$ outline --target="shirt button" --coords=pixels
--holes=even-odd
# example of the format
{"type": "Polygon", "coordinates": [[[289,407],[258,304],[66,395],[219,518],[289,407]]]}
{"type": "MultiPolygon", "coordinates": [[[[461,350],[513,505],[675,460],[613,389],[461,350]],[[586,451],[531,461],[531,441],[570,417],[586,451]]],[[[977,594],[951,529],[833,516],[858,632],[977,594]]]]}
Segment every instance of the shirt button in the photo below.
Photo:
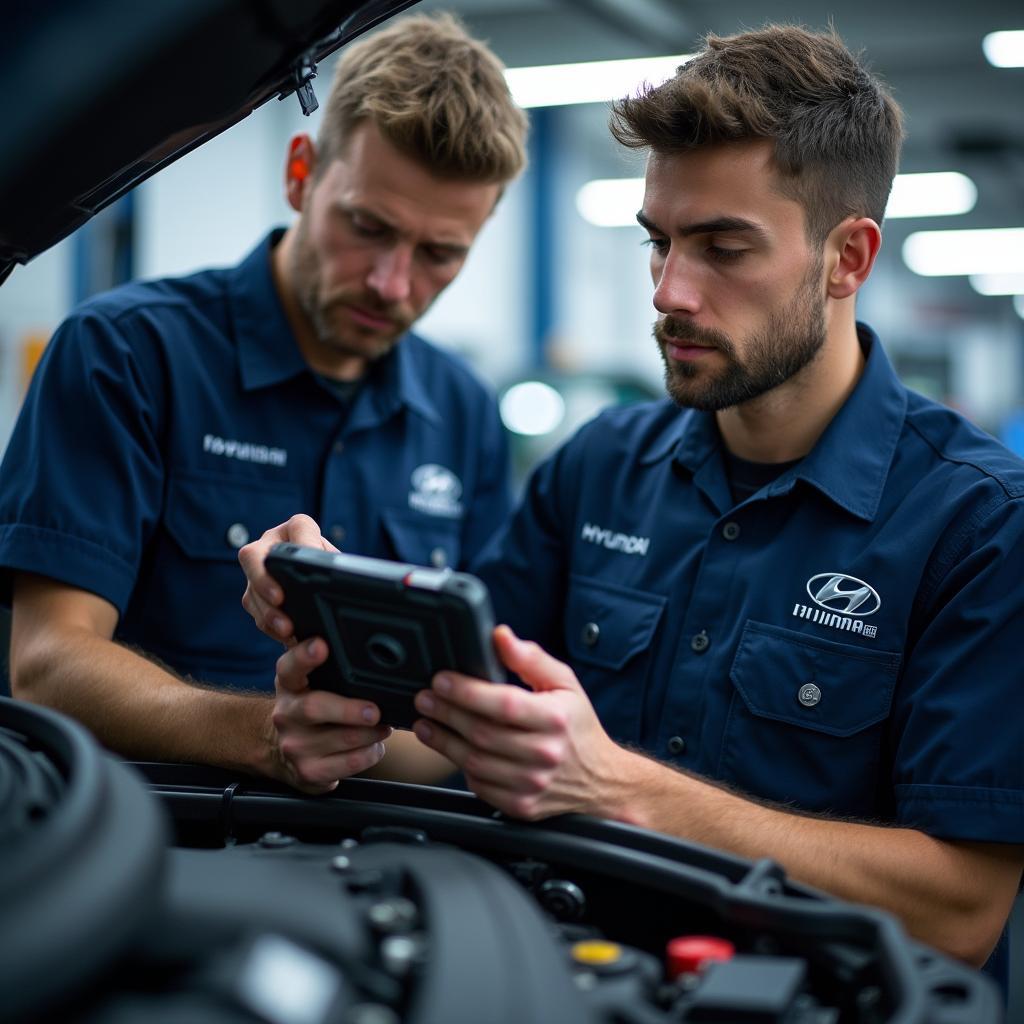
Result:
{"type": "Polygon", "coordinates": [[[678,755],[684,752],[686,747],[686,741],[680,736],[676,735],[671,737],[668,741],[668,749],[671,754],[678,755]]]}
{"type": "Polygon", "coordinates": [[[581,631],[581,639],[584,645],[588,647],[594,647],[598,642],[600,635],[600,627],[594,622],[588,622],[583,627],[581,631]]]}
{"type": "Polygon", "coordinates": [[[225,539],[230,546],[237,549],[245,545],[249,542],[250,536],[249,532],[245,525],[241,523],[234,523],[227,529],[225,539]]]}
{"type": "Polygon", "coordinates": [[[333,541],[340,544],[345,539],[346,533],[345,528],[339,525],[333,525],[330,529],[330,536],[333,541]]]}
{"type": "Polygon", "coordinates": [[[333,452],[338,455],[342,454],[345,448],[344,442],[340,441],[336,441],[333,445],[333,452]]]}
{"type": "Polygon", "coordinates": [[[700,654],[704,653],[710,645],[710,638],[705,630],[701,630],[698,634],[694,635],[691,640],[691,647],[694,652],[700,654]]]}
{"type": "Polygon", "coordinates": [[[740,535],[741,529],[738,523],[731,521],[726,523],[725,523],[722,529],[722,535],[726,541],[735,541],[740,535]]]}
{"type": "Polygon", "coordinates": [[[437,568],[443,568],[447,562],[447,556],[445,550],[440,547],[435,547],[430,554],[430,561],[431,565],[437,568]]]}
{"type": "Polygon", "coordinates": [[[800,687],[798,691],[797,698],[800,703],[807,707],[812,707],[818,704],[821,699],[821,691],[818,686],[813,683],[809,683],[800,687]]]}

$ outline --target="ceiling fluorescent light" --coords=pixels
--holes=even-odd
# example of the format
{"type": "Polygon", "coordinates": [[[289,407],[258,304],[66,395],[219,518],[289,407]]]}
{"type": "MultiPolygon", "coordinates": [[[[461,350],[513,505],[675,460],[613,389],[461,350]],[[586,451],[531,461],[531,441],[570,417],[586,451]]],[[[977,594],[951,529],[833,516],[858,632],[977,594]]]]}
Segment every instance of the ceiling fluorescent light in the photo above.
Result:
{"type": "Polygon", "coordinates": [[[594,179],[581,187],[576,196],[577,211],[590,224],[601,227],[635,226],[637,213],[642,205],[644,193],[644,178],[639,178],[594,179]]]}
{"type": "Polygon", "coordinates": [[[659,85],[673,76],[677,67],[691,59],[693,55],[683,55],[513,68],[506,69],[505,77],[515,102],[524,108],[602,102],[607,102],[634,93],[643,82],[659,85]]]}
{"type": "Polygon", "coordinates": [[[1024,29],[1014,31],[1001,31],[990,33],[984,37],[982,45],[984,53],[989,63],[996,67],[1005,68],[1024,67],[1024,29]]]}
{"type": "Polygon", "coordinates": [[[985,274],[1024,273],[1024,228],[989,229],[915,232],[905,240],[902,251],[904,263],[915,273],[925,276],[979,275],[985,274]]]}
{"type": "MultiPolygon", "coordinates": [[[[967,213],[974,205],[978,194],[972,179],[957,172],[928,173],[897,175],[885,214],[887,218],[940,216],[967,213]]],[[[644,178],[595,179],[582,186],[576,196],[576,209],[588,223],[601,227],[633,226],[636,222],[636,214],[642,205],[644,190],[644,178]]]]}
{"type": "Polygon", "coordinates": [[[929,173],[900,174],[896,176],[885,213],[886,218],[929,217],[965,214],[974,208],[977,198],[977,188],[970,178],[958,172],[935,172],[929,173]]]}
{"type": "Polygon", "coordinates": [[[1024,273],[1006,273],[1004,274],[994,274],[974,275],[970,276],[970,283],[973,289],[980,294],[988,296],[1015,295],[1024,295],[1024,273]]]}

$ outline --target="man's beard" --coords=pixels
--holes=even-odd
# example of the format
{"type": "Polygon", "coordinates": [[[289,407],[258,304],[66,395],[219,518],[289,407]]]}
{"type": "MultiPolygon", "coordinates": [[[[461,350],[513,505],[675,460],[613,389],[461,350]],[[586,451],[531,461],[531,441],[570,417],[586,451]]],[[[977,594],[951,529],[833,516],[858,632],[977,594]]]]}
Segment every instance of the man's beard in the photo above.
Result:
{"type": "Polygon", "coordinates": [[[362,290],[340,289],[325,295],[321,283],[320,265],[310,242],[304,218],[300,217],[296,230],[295,244],[292,251],[291,277],[299,303],[321,345],[335,353],[373,360],[387,353],[412,324],[414,317],[395,304],[383,304],[374,294],[362,290]],[[393,326],[377,330],[352,322],[338,323],[337,315],[345,316],[345,307],[355,306],[375,316],[389,320],[393,326]]]}
{"type": "Polygon", "coordinates": [[[771,314],[764,326],[746,341],[744,362],[739,361],[733,340],[720,331],[695,327],[691,322],[666,316],[655,323],[653,330],[665,363],[665,384],[668,394],[678,405],[706,411],[717,411],[747,402],[777,387],[797,374],[817,356],[825,342],[824,296],[817,291],[821,268],[819,264],[808,276],[788,306],[771,314]],[[725,360],[726,366],[715,373],[704,366],[707,357],[698,357],[691,362],[671,359],[666,352],[669,341],[713,347],[725,360]]]}

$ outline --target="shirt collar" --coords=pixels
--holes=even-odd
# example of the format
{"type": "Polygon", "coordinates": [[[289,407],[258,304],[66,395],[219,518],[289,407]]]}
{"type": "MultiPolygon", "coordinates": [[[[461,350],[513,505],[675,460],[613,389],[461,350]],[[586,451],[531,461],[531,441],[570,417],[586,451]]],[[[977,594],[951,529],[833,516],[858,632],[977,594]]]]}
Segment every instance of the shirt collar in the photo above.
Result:
{"type": "Polygon", "coordinates": [[[780,493],[792,488],[795,478],[803,479],[851,513],[867,521],[874,520],[905,419],[907,396],[875,332],[864,324],[857,323],[858,336],[865,356],[865,366],[857,385],[811,451],[794,469],[780,477],[769,489],[769,494],[780,493]]]}
{"type": "MultiPolygon", "coordinates": [[[[865,355],[865,367],[853,391],[809,454],[770,485],[767,494],[776,495],[791,491],[797,479],[804,480],[855,516],[871,522],[876,513],[905,418],[907,394],[872,328],[858,322],[858,337],[865,355]]],[[[714,413],[686,409],[668,425],[639,460],[649,465],[672,453],[677,464],[694,476],[719,452],[721,441],[714,413]]]]}
{"type": "MultiPolygon", "coordinates": [[[[285,230],[278,228],[268,234],[234,271],[229,295],[237,343],[239,368],[243,389],[250,390],[272,386],[309,370],[288,323],[271,271],[271,251],[281,240],[285,230]]],[[[425,374],[420,353],[409,343],[413,335],[406,335],[391,352],[371,367],[364,389],[373,396],[358,406],[366,411],[360,415],[376,421],[391,415],[401,406],[406,406],[434,422],[441,422],[441,414],[425,387],[425,374]]]]}
{"type": "Polygon", "coordinates": [[[399,397],[402,403],[431,421],[438,424],[442,422],[441,412],[426,386],[427,376],[426,367],[422,365],[422,353],[426,344],[422,339],[410,333],[393,349],[392,361],[397,364],[397,385],[399,397]]]}
{"type": "Polygon", "coordinates": [[[718,434],[713,415],[687,409],[670,418],[660,432],[638,458],[641,465],[651,465],[673,454],[677,462],[693,472],[717,450],[718,434]]]}
{"type": "Polygon", "coordinates": [[[271,251],[283,235],[283,229],[277,229],[265,237],[234,270],[229,295],[236,340],[240,375],[243,389],[251,390],[274,385],[297,375],[308,368],[289,325],[271,273],[271,251]]]}
{"type": "Polygon", "coordinates": [[[403,406],[436,424],[442,422],[441,413],[426,389],[427,368],[423,364],[422,354],[425,343],[415,335],[408,333],[399,340],[390,353],[372,364],[351,415],[347,429],[355,430],[371,428],[388,419],[403,406]]]}

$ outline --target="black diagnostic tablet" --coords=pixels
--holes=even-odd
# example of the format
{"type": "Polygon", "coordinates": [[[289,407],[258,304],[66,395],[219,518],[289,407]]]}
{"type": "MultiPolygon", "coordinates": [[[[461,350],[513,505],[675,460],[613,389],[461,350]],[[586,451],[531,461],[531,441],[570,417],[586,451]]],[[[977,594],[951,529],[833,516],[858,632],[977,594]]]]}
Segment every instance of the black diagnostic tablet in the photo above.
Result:
{"type": "Polygon", "coordinates": [[[470,574],[286,544],[276,544],[266,558],[266,569],[284,591],[283,611],[292,619],[297,640],[322,635],[331,650],[327,661],[310,674],[310,685],[374,702],[380,709],[382,723],[406,729],[420,716],[411,702],[416,692],[429,687],[434,673],[447,668],[487,680],[504,682],[505,674],[492,645],[494,618],[486,585],[470,574]]]}

